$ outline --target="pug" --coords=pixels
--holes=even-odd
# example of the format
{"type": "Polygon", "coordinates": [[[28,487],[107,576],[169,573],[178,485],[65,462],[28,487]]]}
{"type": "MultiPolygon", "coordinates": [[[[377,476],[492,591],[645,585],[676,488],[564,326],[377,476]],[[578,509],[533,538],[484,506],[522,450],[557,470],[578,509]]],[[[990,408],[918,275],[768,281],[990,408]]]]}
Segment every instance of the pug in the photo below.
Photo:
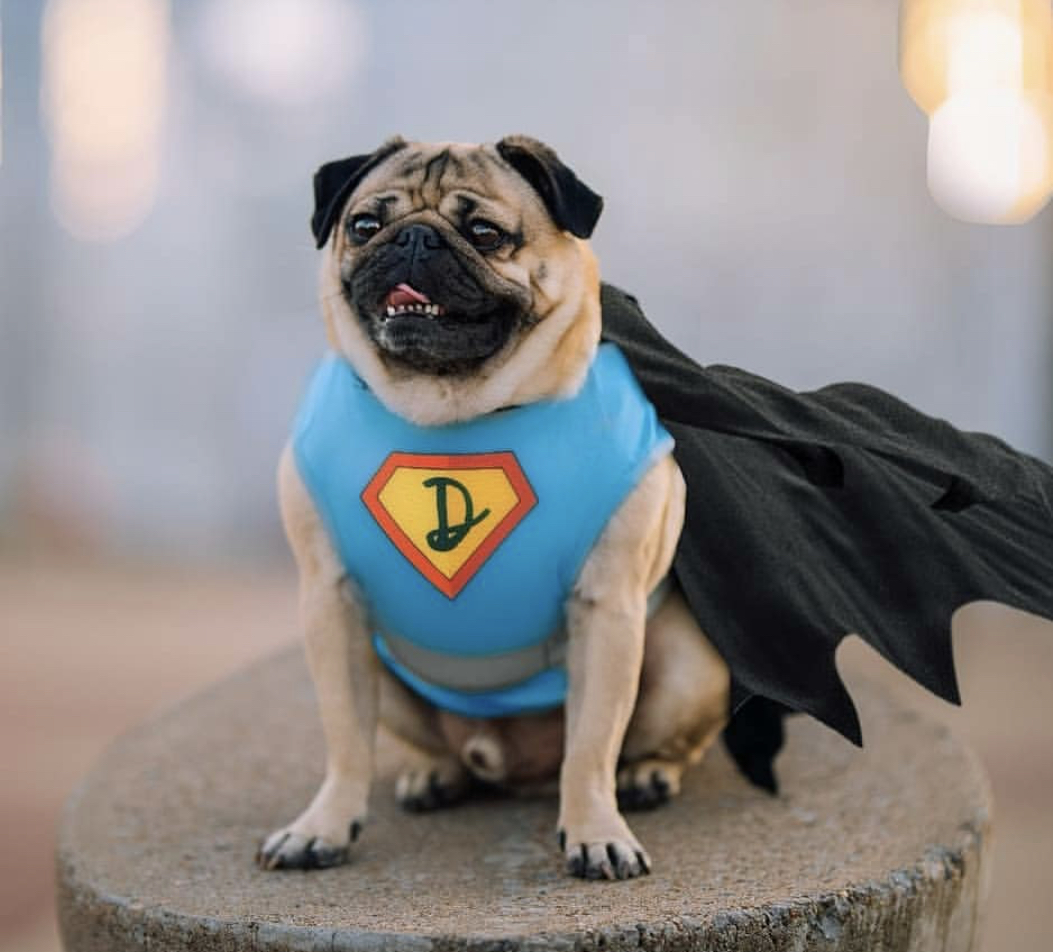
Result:
{"type": "Polygon", "coordinates": [[[668,573],[684,517],[685,487],[665,433],[613,345],[601,343],[599,268],[588,243],[603,202],[548,146],[522,135],[489,144],[421,143],[392,138],[372,153],[327,163],[316,173],[313,234],[322,253],[320,302],[330,351],[314,379],[278,469],[281,514],[300,577],[300,614],[328,752],[324,780],[304,812],[263,841],[256,860],[266,870],[330,867],[345,862],[366,821],[379,722],[419,754],[397,779],[394,794],[406,809],[425,810],[454,804],[481,783],[524,791],[551,783],[559,794],[558,839],[569,874],[590,879],[626,879],[650,872],[653,862],[619,810],[654,806],[678,794],[684,767],[699,760],[727,721],[729,670],[699,628],[668,573]]]}

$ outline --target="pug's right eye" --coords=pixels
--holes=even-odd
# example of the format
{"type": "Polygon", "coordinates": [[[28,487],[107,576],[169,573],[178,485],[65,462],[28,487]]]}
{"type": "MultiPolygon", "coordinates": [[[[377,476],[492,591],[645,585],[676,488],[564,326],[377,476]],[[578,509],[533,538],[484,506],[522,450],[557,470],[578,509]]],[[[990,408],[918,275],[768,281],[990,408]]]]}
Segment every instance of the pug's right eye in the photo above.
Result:
{"type": "Polygon", "coordinates": [[[379,231],[381,227],[381,222],[376,216],[369,214],[359,214],[352,218],[349,225],[349,230],[353,238],[360,243],[365,243],[379,231]]]}

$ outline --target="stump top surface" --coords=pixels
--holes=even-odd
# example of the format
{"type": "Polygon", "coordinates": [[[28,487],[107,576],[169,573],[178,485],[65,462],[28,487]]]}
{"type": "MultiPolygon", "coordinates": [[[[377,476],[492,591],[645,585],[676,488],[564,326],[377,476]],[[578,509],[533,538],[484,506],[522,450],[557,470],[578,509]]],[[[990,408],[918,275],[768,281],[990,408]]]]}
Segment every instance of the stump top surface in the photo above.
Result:
{"type": "Polygon", "coordinates": [[[868,745],[861,753],[809,718],[790,718],[787,747],[778,764],[783,793],[776,799],[747,785],[719,748],[685,776],[685,793],[669,806],[628,819],[655,862],[653,875],[623,883],[582,882],[565,876],[555,842],[556,799],[488,799],[425,815],[404,814],[393,801],[392,749],[382,752],[386,775],[374,789],[371,819],[348,866],[328,870],[261,872],[252,861],[259,840],[303,809],[322,778],[323,746],[312,690],[299,649],[264,662],[152,720],[116,743],[69,802],[59,844],[60,903],[68,950],[94,949],[89,933],[100,936],[98,948],[158,949],[589,948],[673,948],[688,935],[739,933],[744,942],[718,948],[783,948],[746,942],[751,922],[807,934],[838,949],[846,905],[867,906],[877,922],[883,908],[939,886],[935,928],[951,928],[961,890],[979,888],[961,869],[977,857],[988,817],[988,788],[974,759],[944,728],[892,703],[871,687],[856,688],[868,745]]]}

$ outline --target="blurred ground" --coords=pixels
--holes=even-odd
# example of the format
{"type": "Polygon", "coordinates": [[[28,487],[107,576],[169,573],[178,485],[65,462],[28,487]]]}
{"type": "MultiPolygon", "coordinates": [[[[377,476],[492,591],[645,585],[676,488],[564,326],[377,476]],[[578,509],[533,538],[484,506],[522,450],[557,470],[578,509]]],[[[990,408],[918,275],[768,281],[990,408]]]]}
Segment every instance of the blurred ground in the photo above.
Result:
{"type": "MultiPolygon", "coordinates": [[[[56,952],[59,946],[52,915],[52,845],[56,818],[67,793],[110,739],[139,719],[296,637],[294,582],[288,573],[211,572],[47,561],[0,561],[0,744],[6,767],[0,797],[4,850],[0,852],[0,952],[56,952]]],[[[857,642],[846,643],[840,659],[850,681],[858,672],[881,679],[892,691],[942,718],[977,749],[991,774],[997,807],[995,861],[985,952],[1044,952],[1050,948],[1045,916],[1053,896],[1053,723],[1048,714],[1053,679],[1053,625],[997,606],[975,605],[956,617],[957,653],[966,708],[960,712],[930,698],[890,670],[857,642]]],[[[254,845],[246,843],[246,862],[254,845]]]]}

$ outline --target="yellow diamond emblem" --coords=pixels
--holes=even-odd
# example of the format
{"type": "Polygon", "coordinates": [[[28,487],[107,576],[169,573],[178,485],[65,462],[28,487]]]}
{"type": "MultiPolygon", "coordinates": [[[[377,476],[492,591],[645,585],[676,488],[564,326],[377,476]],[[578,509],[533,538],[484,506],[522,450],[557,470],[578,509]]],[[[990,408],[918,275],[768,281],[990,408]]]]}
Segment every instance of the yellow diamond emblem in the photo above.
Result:
{"type": "Polygon", "coordinates": [[[429,454],[391,453],[371,480],[362,495],[364,503],[392,543],[437,589],[454,599],[538,500],[513,452],[479,454],[429,454]]]}

